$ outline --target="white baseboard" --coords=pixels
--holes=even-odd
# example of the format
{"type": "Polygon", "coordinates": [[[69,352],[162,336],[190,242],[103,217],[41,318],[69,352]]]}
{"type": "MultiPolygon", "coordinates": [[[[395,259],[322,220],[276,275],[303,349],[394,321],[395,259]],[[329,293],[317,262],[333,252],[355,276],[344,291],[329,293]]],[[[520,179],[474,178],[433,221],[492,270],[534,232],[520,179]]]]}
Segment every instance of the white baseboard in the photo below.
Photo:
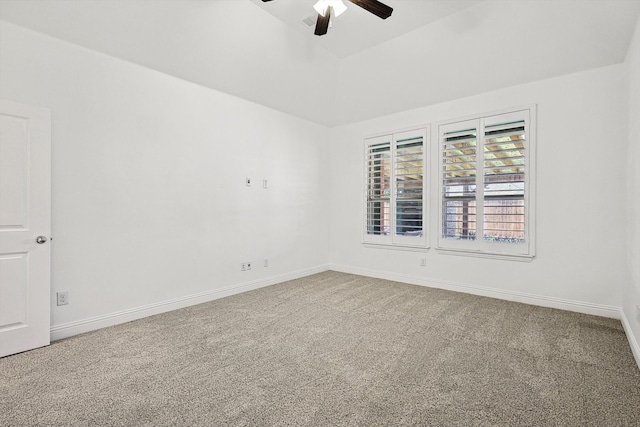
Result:
{"type": "Polygon", "coordinates": [[[620,312],[620,318],[631,348],[633,355],[638,366],[640,369],[640,343],[636,339],[631,327],[629,320],[626,316],[624,311],[621,307],[620,312]]]}
{"type": "Polygon", "coordinates": [[[79,334],[107,327],[190,306],[260,288],[326,271],[329,269],[328,265],[322,265],[300,270],[292,272],[216,289],[200,293],[138,307],[58,325],[51,327],[50,332],[51,341],[57,340],[79,334]]]}
{"type": "Polygon", "coordinates": [[[559,309],[611,318],[620,319],[620,308],[616,306],[610,306],[563,299],[500,289],[424,277],[366,269],[340,265],[330,264],[330,270],[407,283],[417,285],[466,293],[533,305],[559,309]]]}

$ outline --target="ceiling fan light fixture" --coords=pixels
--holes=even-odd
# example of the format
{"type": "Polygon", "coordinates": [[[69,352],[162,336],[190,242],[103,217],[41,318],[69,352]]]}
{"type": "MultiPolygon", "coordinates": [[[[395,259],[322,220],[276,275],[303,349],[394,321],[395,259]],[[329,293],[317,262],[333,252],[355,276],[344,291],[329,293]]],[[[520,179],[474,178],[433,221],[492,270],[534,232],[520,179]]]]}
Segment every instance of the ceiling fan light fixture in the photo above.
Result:
{"type": "Polygon", "coordinates": [[[341,15],[347,8],[341,0],[319,0],[313,7],[321,16],[325,16],[325,15],[329,9],[329,7],[333,8],[333,11],[336,17],[341,15]]]}

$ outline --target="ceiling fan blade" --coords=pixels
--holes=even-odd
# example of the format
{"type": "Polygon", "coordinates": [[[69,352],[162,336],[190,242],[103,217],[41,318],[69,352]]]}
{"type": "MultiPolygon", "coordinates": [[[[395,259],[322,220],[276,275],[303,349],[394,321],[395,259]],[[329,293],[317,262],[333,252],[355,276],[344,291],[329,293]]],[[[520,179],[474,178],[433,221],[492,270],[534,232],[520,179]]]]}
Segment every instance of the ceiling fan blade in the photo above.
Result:
{"type": "Polygon", "coordinates": [[[393,8],[390,7],[376,0],[348,0],[352,3],[358,6],[383,19],[387,19],[393,13],[393,8]]]}
{"type": "Polygon", "coordinates": [[[268,2],[273,0],[261,0],[264,2],[268,2]]]}
{"type": "Polygon", "coordinates": [[[327,33],[331,17],[332,12],[332,8],[330,6],[324,16],[318,13],[318,16],[315,29],[314,34],[320,36],[324,35],[327,33]]]}

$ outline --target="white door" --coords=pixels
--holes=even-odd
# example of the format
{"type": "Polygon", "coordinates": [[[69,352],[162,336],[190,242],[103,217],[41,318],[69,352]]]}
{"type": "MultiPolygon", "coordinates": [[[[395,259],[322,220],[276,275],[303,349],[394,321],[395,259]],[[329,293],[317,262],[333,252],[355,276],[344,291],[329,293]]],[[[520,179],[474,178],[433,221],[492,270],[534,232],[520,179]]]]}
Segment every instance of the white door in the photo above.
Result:
{"type": "Polygon", "coordinates": [[[50,341],[50,168],[50,139],[51,117],[49,110],[20,104],[0,99],[0,357],[47,345],[50,341]]]}

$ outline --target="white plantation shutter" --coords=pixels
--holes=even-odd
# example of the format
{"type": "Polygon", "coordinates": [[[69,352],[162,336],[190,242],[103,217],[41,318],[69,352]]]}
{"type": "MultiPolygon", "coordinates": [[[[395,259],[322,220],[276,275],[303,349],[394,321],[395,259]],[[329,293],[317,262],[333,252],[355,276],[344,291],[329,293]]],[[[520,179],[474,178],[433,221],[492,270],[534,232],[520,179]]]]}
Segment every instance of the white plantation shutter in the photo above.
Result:
{"type": "Polygon", "coordinates": [[[391,178],[392,174],[391,165],[391,138],[383,137],[370,140],[366,147],[367,202],[366,203],[366,234],[372,236],[388,235],[390,230],[391,216],[390,204],[391,196],[391,178]]]}
{"type": "Polygon", "coordinates": [[[394,159],[394,177],[395,187],[394,192],[395,222],[393,242],[397,244],[416,245],[424,245],[426,241],[423,227],[425,206],[425,147],[426,133],[422,131],[410,131],[394,135],[395,154],[394,159]]]}
{"type": "Polygon", "coordinates": [[[483,168],[484,190],[483,217],[483,240],[521,244],[525,243],[525,204],[526,144],[525,121],[520,120],[512,123],[502,123],[486,126],[484,130],[484,161],[483,168]]]}
{"type": "Polygon", "coordinates": [[[442,141],[442,206],[442,220],[443,226],[442,237],[446,239],[465,240],[475,240],[476,234],[476,220],[477,216],[476,207],[477,147],[477,128],[474,123],[462,123],[457,126],[444,129],[442,141]]]}
{"type": "Polygon", "coordinates": [[[533,200],[533,132],[530,126],[533,108],[465,121],[439,125],[441,174],[440,191],[440,203],[441,213],[438,246],[442,249],[471,251],[510,255],[533,256],[531,207],[533,200]]]}
{"type": "Polygon", "coordinates": [[[366,219],[364,241],[368,243],[424,247],[426,243],[426,234],[424,230],[426,206],[425,163],[426,129],[414,130],[365,140],[365,176],[367,192],[366,197],[366,219]]]}

